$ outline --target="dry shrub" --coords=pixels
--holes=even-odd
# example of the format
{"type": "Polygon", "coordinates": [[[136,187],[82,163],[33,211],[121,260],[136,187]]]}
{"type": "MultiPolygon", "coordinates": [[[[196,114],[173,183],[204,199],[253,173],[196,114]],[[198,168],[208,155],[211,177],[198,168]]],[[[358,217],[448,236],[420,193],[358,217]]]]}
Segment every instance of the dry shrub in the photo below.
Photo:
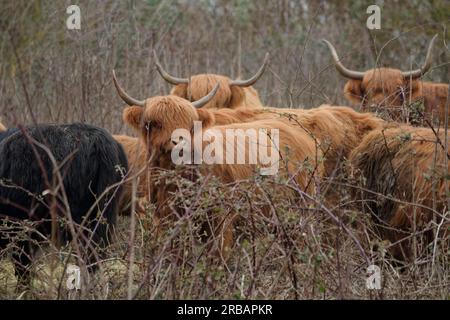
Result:
{"type": "MultiPolygon", "coordinates": [[[[360,298],[364,299],[383,298],[448,298],[449,270],[448,253],[439,248],[432,254],[407,263],[399,269],[386,250],[387,243],[379,237],[369,215],[359,211],[359,203],[353,203],[343,187],[341,188],[342,202],[328,207],[320,193],[308,196],[291,183],[272,177],[255,176],[247,180],[225,185],[213,176],[202,176],[193,182],[178,170],[162,172],[166,181],[176,182],[177,187],[169,200],[174,216],[158,226],[153,223],[154,208],[149,204],[146,217],[122,217],[115,231],[115,241],[110,246],[98,272],[89,276],[81,291],[70,291],[65,287],[66,275],[62,272],[68,261],[77,262],[69,247],[46,246],[34,264],[36,276],[31,289],[24,294],[14,291],[15,282],[8,262],[2,260],[0,282],[4,284],[1,294],[2,298],[29,297],[47,299],[61,298],[116,299],[130,298],[141,299],[209,299],[213,298],[248,299],[313,299],[360,298]],[[217,254],[219,239],[204,226],[213,226],[231,213],[237,216],[234,231],[234,243],[228,260],[217,254]],[[377,291],[366,290],[366,270],[369,264],[376,264],[382,269],[382,289],[377,291]],[[286,190],[296,193],[296,200],[286,197],[286,190]],[[255,187],[263,191],[255,194],[255,187]],[[184,208],[181,215],[177,208],[184,208]],[[135,224],[130,223],[130,219],[135,219],[135,224]]],[[[322,189],[318,181],[316,190],[322,189]]]]}

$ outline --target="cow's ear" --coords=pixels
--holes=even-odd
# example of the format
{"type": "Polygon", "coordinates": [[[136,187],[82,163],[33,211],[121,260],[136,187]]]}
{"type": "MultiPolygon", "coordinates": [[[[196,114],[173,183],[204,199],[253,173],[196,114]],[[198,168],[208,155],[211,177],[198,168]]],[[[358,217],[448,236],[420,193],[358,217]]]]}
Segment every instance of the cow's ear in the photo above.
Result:
{"type": "Polygon", "coordinates": [[[231,108],[235,108],[242,105],[244,102],[245,94],[243,88],[238,86],[232,86],[230,87],[231,91],[231,95],[230,106],[231,108]]]}
{"type": "Polygon", "coordinates": [[[363,101],[364,97],[364,93],[362,87],[362,81],[360,80],[354,80],[352,79],[347,82],[344,88],[344,95],[347,100],[354,104],[359,104],[363,101]]]}
{"type": "Polygon", "coordinates": [[[213,114],[209,110],[200,108],[196,110],[198,114],[199,120],[200,121],[202,122],[202,127],[205,128],[212,126],[215,122],[215,118],[213,114]]]}
{"type": "Polygon", "coordinates": [[[125,108],[123,112],[123,121],[129,125],[133,128],[137,130],[139,130],[139,128],[143,111],[143,107],[131,106],[126,108],[125,108]]]}
{"type": "Polygon", "coordinates": [[[171,90],[171,94],[177,96],[181,97],[185,99],[187,99],[188,98],[187,93],[187,84],[178,84],[171,90]]]}

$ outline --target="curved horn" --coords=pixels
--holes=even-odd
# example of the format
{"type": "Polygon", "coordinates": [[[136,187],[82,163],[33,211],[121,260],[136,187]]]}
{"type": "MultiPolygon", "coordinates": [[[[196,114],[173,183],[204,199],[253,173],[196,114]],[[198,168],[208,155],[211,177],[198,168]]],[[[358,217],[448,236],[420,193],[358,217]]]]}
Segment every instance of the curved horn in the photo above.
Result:
{"type": "Polygon", "coordinates": [[[269,53],[266,53],[264,61],[262,65],[256,73],[255,75],[250,78],[246,80],[233,80],[230,82],[230,86],[234,86],[247,87],[253,85],[263,74],[268,64],[269,60],[269,53]]]}
{"type": "Polygon", "coordinates": [[[428,49],[424,64],[423,64],[421,68],[415,70],[404,72],[402,72],[403,77],[408,78],[415,78],[419,77],[428,71],[431,66],[432,59],[431,56],[435,40],[437,38],[438,34],[436,34],[431,40],[428,49]]]}
{"type": "Polygon", "coordinates": [[[163,69],[160,63],[155,50],[153,50],[154,58],[155,63],[157,70],[164,80],[174,85],[183,84],[187,84],[189,83],[189,79],[185,78],[179,78],[172,76],[167,72],[163,69]]]}
{"type": "Polygon", "coordinates": [[[144,107],[145,105],[145,100],[138,100],[133,98],[127,94],[124,90],[119,84],[116,77],[114,69],[112,72],[113,78],[114,83],[118,93],[124,102],[131,106],[135,105],[136,106],[144,107]]]}
{"type": "Polygon", "coordinates": [[[212,90],[207,95],[196,101],[192,102],[192,105],[196,108],[200,108],[206,104],[214,97],[220,86],[220,83],[217,83],[212,90]]]}
{"type": "Polygon", "coordinates": [[[334,61],[334,64],[338,72],[342,74],[345,77],[356,80],[362,80],[364,76],[364,72],[361,72],[348,69],[341,63],[336,51],[334,47],[330,42],[325,39],[321,39],[328,47],[330,51],[334,61]]]}

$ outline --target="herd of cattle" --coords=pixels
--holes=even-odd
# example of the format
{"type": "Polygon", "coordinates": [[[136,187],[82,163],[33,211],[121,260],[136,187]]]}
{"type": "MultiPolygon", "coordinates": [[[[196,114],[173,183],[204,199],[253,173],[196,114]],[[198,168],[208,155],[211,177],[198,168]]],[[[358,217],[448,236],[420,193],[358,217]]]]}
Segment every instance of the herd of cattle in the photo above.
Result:
{"type": "MultiPolygon", "coordinates": [[[[399,245],[392,247],[392,254],[399,259],[409,258],[410,244],[400,241],[420,226],[424,228],[434,221],[448,224],[448,175],[450,168],[449,148],[442,127],[447,123],[449,114],[445,107],[449,85],[421,81],[421,77],[430,68],[433,37],[424,64],[419,70],[404,72],[396,69],[378,68],[363,72],[350,71],[341,63],[333,46],[324,39],[330,50],[337,70],[349,79],[343,93],[351,104],[358,103],[363,109],[375,106],[402,111],[411,103],[421,99],[425,108],[422,116],[437,127],[416,127],[403,123],[384,120],[369,112],[359,112],[350,107],[325,105],[309,109],[274,108],[263,105],[253,85],[263,74],[268,62],[268,55],[256,74],[247,80],[232,80],[226,76],[202,74],[186,78],[174,77],[165,71],[155,55],[156,69],[165,80],[174,86],[170,94],[141,100],[131,97],[120,85],[113,70],[113,81],[119,95],[128,106],[123,110],[123,121],[136,132],[136,137],[109,134],[106,130],[86,124],[57,124],[24,126],[7,129],[0,123],[0,221],[0,250],[12,246],[12,259],[18,279],[29,281],[29,268],[37,243],[45,236],[53,241],[75,239],[84,245],[78,255],[94,266],[101,252],[97,249],[107,244],[118,214],[145,213],[149,203],[154,209],[154,224],[174,219],[173,210],[184,211],[169,204],[177,189],[177,184],[153,174],[155,169],[172,170],[176,167],[170,157],[175,144],[171,137],[173,130],[181,128],[191,131],[195,121],[201,121],[203,130],[213,128],[223,131],[230,129],[279,129],[279,151],[282,158],[290,158],[280,169],[277,175],[292,174],[290,181],[305,193],[313,194],[316,189],[312,179],[324,180],[358,178],[363,185],[354,195],[363,201],[380,227],[381,236],[399,245]],[[30,223],[29,232],[24,238],[17,235],[22,223],[30,223]],[[307,161],[314,170],[302,166],[307,161]]],[[[255,174],[255,164],[220,164],[200,167],[201,174],[213,174],[227,184],[247,179],[255,174]]],[[[221,254],[225,255],[233,245],[233,225],[235,217],[230,213],[215,231],[220,241],[221,254]]],[[[330,204],[337,195],[327,194],[330,204]]],[[[236,145],[236,153],[243,152],[242,146],[236,145]]],[[[291,197],[291,193],[286,191],[284,197],[291,197]]]]}

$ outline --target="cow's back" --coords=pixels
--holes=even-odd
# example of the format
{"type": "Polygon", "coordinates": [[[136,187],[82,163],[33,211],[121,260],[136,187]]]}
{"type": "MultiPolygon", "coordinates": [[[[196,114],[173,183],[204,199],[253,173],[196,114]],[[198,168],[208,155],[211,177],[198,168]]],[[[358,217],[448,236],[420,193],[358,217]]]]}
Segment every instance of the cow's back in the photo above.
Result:
{"type": "MultiPolygon", "coordinates": [[[[445,118],[445,108],[447,100],[449,85],[443,83],[423,82],[422,87],[422,91],[424,99],[425,108],[426,108],[425,112],[433,119],[438,118],[440,125],[444,124],[445,118]]],[[[450,118],[450,110],[448,115],[450,118]]]]}
{"type": "MultiPolygon", "coordinates": [[[[11,129],[4,133],[0,143],[0,177],[4,183],[0,186],[0,212],[18,219],[32,218],[33,220],[44,218],[49,214],[48,201],[50,190],[59,190],[57,199],[67,198],[74,220],[78,222],[94,203],[96,198],[109,186],[121,181],[120,167],[127,168],[127,160],[122,148],[105,130],[93,126],[82,124],[71,124],[67,125],[42,125],[34,127],[28,127],[23,130],[11,129]],[[12,204],[21,204],[18,207],[12,204]],[[56,186],[63,186],[63,189],[56,186]]],[[[65,204],[63,200],[60,205],[64,208],[65,204]]]]}

